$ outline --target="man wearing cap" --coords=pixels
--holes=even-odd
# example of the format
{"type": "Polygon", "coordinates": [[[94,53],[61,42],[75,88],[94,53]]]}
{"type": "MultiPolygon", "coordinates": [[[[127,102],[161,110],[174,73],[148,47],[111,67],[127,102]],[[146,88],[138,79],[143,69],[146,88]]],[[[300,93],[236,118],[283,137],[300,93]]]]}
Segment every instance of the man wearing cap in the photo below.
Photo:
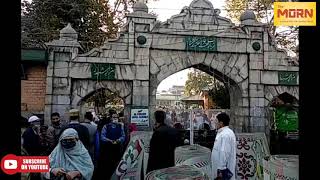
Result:
{"type": "Polygon", "coordinates": [[[72,128],[76,130],[78,134],[79,138],[83,144],[86,148],[88,150],[89,150],[90,144],[90,138],[88,129],[84,126],[80,124],[79,120],[80,114],[78,109],[71,109],[69,112],[70,121],[68,125],[61,130],[60,135],[64,130],[68,128],[72,128]]]}
{"type": "Polygon", "coordinates": [[[37,156],[39,156],[41,152],[42,148],[41,146],[39,132],[40,134],[40,119],[36,116],[31,116],[28,120],[28,121],[30,124],[30,125],[24,132],[22,136],[23,140],[23,148],[27,151],[28,155],[37,156]]]}

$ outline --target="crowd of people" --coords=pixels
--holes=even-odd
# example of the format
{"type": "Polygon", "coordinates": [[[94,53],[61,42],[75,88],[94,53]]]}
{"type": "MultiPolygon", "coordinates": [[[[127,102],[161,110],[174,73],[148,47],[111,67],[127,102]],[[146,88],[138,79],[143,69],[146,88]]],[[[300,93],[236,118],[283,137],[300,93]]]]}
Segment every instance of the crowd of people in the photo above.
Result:
{"type": "MultiPolygon", "coordinates": [[[[43,155],[48,155],[50,162],[50,172],[39,174],[32,174],[31,180],[42,179],[72,180],[77,179],[90,180],[101,179],[111,179],[114,172],[130,139],[130,132],[137,130],[135,125],[129,123],[122,113],[117,114],[115,110],[110,110],[108,116],[103,118],[96,124],[91,112],[86,112],[84,122],[80,123],[80,114],[78,109],[73,109],[69,111],[69,124],[62,124],[59,113],[52,113],[51,118],[51,125],[47,127],[41,126],[40,119],[36,116],[31,116],[28,121],[31,125],[24,132],[22,136],[22,146],[28,155],[36,156],[43,155]]],[[[174,166],[174,154],[175,148],[186,144],[185,140],[182,136],[179,130],[183,129],[182,125],[178,123],[172,125],[167,123],[168,117],[165,111],[159,110],[154,113],[155,121],[152,137],[150,143],[149,156],[147,166],[147,173],[151,171],[174,166]]],[[[236,147],[236,141],[234,133],[228,126],[230,121],[229,116],[225,113],[221,113],[216,116],[214,126],[217,131],[211,157],[213,170],[212,175],[215,179],[234,179],[235,175],[236,147]]],[[[194,127],[200,129],[211,129],[212,127],[208,120],[201,115],[197,113],[194,119],[194,127]]]]}
{"type": "Polygon", "coordinates": [[[200,129],[215,130],[216,128],[215,120],[216,114],[219,112],[212,112],[201,110],[189,110],[171,109],[163,107],[158,109],[164,111],[166,116],[165,121],[167,125],[172,127],[177,126],[181,126],[183,130],[184,129],[190,129],[190,118],[192,121],[194,130],[202,130],[200,129]],[[208,115],[209,113],[210,117],[208,115]]]}
{"type": "Polygon", "coordinates": [[[56,112],[51,114],[51,123],[49,126],[41,125],[41,120],[36,116],[31,116],[28,120],[30,126],[22,133],[22,147],[29,156],[49,156],[50,164],[50,172],[43,174],[31,174],[31,180],[44,179],[85,179],[83,180],[100,179],[97,177],[104,177],[104,179],[110,179],[130,139],[130,133],[137,130],[135,124],[128,123],[122,112],[118,113],[114,110],[109,110],[109,114],[101,119],[96,123],[91,112],[84,113],[84,122],[80,122],[80,114],[78,109],[71,109],[69,112],[69,123],[63,124],[60,117],[60,114],[56,112]]]}

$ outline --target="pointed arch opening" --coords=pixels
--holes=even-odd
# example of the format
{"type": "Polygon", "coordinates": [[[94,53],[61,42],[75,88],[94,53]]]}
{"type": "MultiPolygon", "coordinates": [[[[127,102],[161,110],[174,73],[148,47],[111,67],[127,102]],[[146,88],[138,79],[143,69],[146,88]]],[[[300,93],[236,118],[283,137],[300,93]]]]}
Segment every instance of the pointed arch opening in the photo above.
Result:
{"type": "Polygon", "coordinates": [[[81,99],[78,103],[78,105],[80,108],[81,113],[84,113],[88,111],[95,112],[96,115],[105,115],[110,109],[114,109],[115,110],[119,113],[119,112],[123,112],[125,107],[125,101],[122,97],[121,99],[120,93],[116,91],[112,91],[106,88],[101,88],[91,92],[81,99]]]}
{"type": "Polygon", "coordinates": [[[271,154],[292,154],[299,155],[299,146],[298,142],[299,138],[299,103],[297,98],[290,94],[285,92],[273,98],[273,99],[270,103],[269,107],[269,111],[270,133],[270,150],[271,154]]]}

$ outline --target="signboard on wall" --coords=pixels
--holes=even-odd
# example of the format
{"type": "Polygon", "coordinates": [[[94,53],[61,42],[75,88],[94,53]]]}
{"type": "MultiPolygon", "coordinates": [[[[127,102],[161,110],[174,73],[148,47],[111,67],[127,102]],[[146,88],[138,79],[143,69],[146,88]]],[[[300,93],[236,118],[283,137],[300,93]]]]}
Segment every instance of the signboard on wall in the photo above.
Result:
{"type": "Polygon", "coordinates": [[[278,72],[278,81],[279,79],[278,83],[282,85],[296,85],[298,84],[297,79],[298,73],[296,72],[291,72],[282,71],[278,72]]]}
{"type": "Polygon", "coordinates": [[[95,63],[91,64],[91,75],[92,79],[99,80],[114,80],[115,78],[115,64],[106,64],[98,63],[95,63]]]}
{"type": "Polygon", "coordinates": [[[217,41],[216,37],[211,36],[207,37],[197,36],[187,36],[185,39],[186,46],[186,50],[191,51],[201,51],[212,52],[217,51],[217,41]]]}
{"type": "Polygon", "coordinates": [[[148,107],[133,107],[131,110],[131,123],[135,123],[138,126],[142,126],[149,127],[149,111],[148,107]]]}

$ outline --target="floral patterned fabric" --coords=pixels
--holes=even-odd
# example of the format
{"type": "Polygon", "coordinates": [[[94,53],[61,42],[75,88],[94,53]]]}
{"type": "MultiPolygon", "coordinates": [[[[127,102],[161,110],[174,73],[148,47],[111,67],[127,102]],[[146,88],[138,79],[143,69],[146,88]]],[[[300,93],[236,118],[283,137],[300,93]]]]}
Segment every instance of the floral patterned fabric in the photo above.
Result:
{"type": "Polygon", "coordinates": [[[269,149],[267,142],[266,137],[264,133],[238,133],[236,134],[237,144],[237,155],[236,172],[236,179],[243,180],[252,180],[263,179],[263,162],[264,158],[270,156],[269,149]]]}
{"type": "Polygon", "coordinates": [[[115,173],[117,177],[121,180],[123,179],[132,180],[140,180],[141,174],[141,169],[145,161],[144,158],[148,152],[150,137],[151,139],[152,132],[135,131],[137,132],[132,132],[131,136],[130,141],[122,158],[117,168],[115,173]]]}
{"type": "MultiPolygon", "coordinates": [[[[236,133],[237,143],[237,149],[236,180],[262,180],[264,177],[264,168],[263,164],[264,158],[270,156],[268,144],[264,133],[236,133]]],[[[132,133],[130,142],[116,171],[116,175],[121,179],[136,180],[134,179],[140,180],[141,176],[141,168],[144,168],[142,172],[145,174],[147,165],[150,139],[153,132],[137,131],[132,133]]],[[[206,159],[210,161],[211,151],[204,147],[195,144],[197,150],[193,152],[185,153],[188,146],[183,146],[176,149],[176,155],[175,159],[176,163],[176,167],[186,164],[190,165],[194,168],[206,175],[207,175],[211,168],[211,163],[207,163],[204,159],[206,159]]],[[[155,175],[150,176],[151,171],[146,178],[152,179],[155,175]]],[[[175,171],[171,169],[170,171],[175,171]]],[[[158,178],[160,175],[157,175],[158,178]]],[[[178,167],[177,171],[179,171],[178,167]]]]}

